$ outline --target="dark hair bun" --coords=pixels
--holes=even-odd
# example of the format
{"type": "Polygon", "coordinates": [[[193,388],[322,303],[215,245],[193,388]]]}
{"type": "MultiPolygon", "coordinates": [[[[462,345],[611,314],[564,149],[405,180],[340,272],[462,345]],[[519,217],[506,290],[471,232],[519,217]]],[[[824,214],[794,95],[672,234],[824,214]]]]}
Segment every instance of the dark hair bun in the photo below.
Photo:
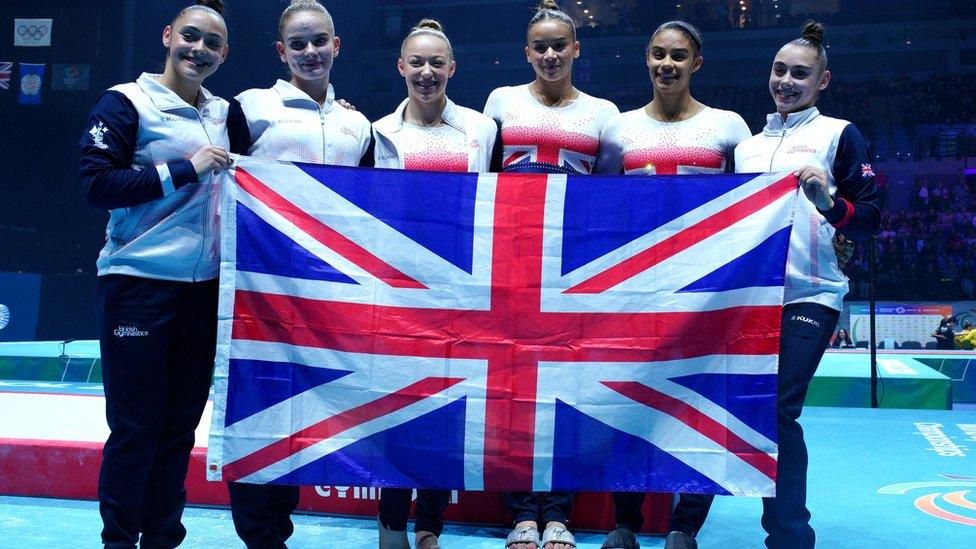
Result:
{"type": "Polygon", "coordinates": [[[432,19],[427,18],[420,20],[414,28],[414,30],[429,29],[440,32],[443,32],[443,27],[441,23],[437,21],[432,19]]]}
{"type": "Polygon", "coordinates": [[[197,5],[198,5],[210,8],[222,15],[224,11],[224,2],[221,0],[197,0],[197,5]]]}
{"type": "Polygon", "coordinates": [[[545,10],[561,11],[558,3],[554,0],[541,0],[539,5],[537,9],[540,11],[545,10]]]}
{"type": "Polygon", "coordinates": [[[818,45],[823,42],[824,30],[824,25],[816,21],[808,21],[804,26],[802,33],[802,38],[818,45]]]}

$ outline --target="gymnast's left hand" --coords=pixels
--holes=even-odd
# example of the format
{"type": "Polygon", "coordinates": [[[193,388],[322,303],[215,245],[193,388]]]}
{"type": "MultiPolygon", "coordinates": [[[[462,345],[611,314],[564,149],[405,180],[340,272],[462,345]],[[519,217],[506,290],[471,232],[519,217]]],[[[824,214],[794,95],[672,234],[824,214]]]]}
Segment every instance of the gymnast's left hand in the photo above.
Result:
{"type": "Polygon", "coordinates": [[[794,175],[798,178],[799,184],[803,190],[807,198],[821,211],[826,211],[833,207],[834,202],[829,192],[827,175],[823,170],[811,166],[807,166],[795,172],[794,175]]]}

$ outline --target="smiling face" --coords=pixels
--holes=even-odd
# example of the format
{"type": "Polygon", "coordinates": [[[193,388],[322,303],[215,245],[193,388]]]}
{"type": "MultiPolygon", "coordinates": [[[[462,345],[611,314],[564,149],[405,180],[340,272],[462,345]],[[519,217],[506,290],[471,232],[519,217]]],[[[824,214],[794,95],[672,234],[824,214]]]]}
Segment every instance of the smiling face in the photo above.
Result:
{"type": "Polygon", "coordinates": [[[167,71],[171,71],[177,77],[187,81],[198,84],[216,71],[220,64],[226,57],[228,51],[226,26],[221,18],[204,10],[189,10],[163,30],[162,41],[168,52],[167,62],[167,71]]]}
{"type": "Polygon", "coordinates": [[[777,112],[784,115],[804,110],[815,105],[820,91],[825,90],[831,78],[830,71],[822,69],[815,49],[792,44],[788,44],[779,50],[774,60],[769,79],[769,89],[777,108],[777,112]]]}
{"type": "Polygon", "coordinates": [[[314,11],[304,11],[293,14],[282,27],[282,40],[275,44],[281,61],[287,64],[294,80],[314,81],[328,78],[330,73],[334,58],[338,56],[340,43],[339,38],[334,36],[334,29],[332,23],[324,14],[314,11]]]}
{"type": "Polygon", "coordinates": [[[571,77],[573,60],[579,57],[580,51],[580,43],[574,40],[572,30],[565,23],[555,20],[543,20],[533,25],[528,32],[528,43],[525,49],[527,60],[532,66],[538,78],[552,82],[571,77]]]}
{"type": "Polygon", "coordinates": [[[419,34],[405,41],[397,64],[400,74],[404,76],[410,100],[427,103],[440,101],[445,95],[448,79],[452,77],[457,68],[448,45],[442,38],[428,34],[419,34]]]}
{"type": "Polygon", "coordinates": [[[646,62],[655,93],[683,93],[689,89],[691,75],[701,67],[703,60],[697,52],[691,39],[683,33],[674,29],[665,29],[654,36],[648,50],[646,62]]]}

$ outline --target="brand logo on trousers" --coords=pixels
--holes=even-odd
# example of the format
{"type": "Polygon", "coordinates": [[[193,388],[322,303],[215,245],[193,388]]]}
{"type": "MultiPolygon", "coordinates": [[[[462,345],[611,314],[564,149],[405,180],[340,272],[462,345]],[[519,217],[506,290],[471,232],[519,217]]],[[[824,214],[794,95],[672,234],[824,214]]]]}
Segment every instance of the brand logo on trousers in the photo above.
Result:
{"type": "Polygon", "coordinates": [[[795,315],[791,317],[791,320],[796,321],[807,323],[812,325],[816,327],[820,327],[820,322],[801,315],[795,315]]]}
{"type": "Polygon", "coordinates": [[[112,333],[117,337],[144,337],[149,335],[149,331],[144,331],[134,326],[118,326],[112,333]]]}

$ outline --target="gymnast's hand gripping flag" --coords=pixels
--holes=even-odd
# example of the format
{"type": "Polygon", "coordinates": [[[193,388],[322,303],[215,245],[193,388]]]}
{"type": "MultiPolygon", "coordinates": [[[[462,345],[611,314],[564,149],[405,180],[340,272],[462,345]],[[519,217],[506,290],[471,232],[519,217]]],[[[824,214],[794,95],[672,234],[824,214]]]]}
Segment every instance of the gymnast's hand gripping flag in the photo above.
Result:
{"type": "Polygon", "coordinates": [[[773,494],[776,468],[776,372],[785,265],[794,209],[799,207],[796,179],[790,174],[649,177],[409,172],[271,162],[241,157],[230,171],[222,213],[222,262],[215,405],[208,458],[209,479],[251,483],[416,487],[475,490],[636,490],[765,496],[773,494]]]}

